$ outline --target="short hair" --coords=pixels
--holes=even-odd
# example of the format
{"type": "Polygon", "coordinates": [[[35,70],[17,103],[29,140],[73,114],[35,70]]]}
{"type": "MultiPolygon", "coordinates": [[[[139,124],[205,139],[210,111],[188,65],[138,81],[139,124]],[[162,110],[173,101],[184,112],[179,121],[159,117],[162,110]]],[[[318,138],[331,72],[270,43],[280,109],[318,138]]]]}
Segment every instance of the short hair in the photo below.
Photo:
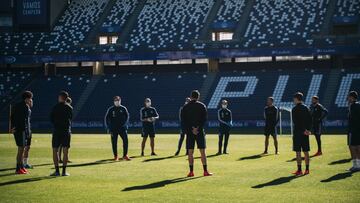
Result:
{"type": "Polygon", "coordinates": [[[59,96],[60,96],[65,100],[69,97],[69,93],[65,91],[60,91],[59,96]]]}
{"type": "Polygon", "coordinates": [[[312,99],[319,100],[319,97],[315,95],[316,96],[311,97],[314,98],[312,99]]]}
{"type": "Polygon", "coordinates": [[[145,98],[145,101],[143,102],[151,102],[151,99],[149,98],[145,98]]]}
{"type": "Polygon", "coordinates": [[[121,100],[121,97],[119,96],[115,96],[114,95],[113,100],[121,100]]]}
{"type": "Polygon", "coordinates": [[[71,104],[72,102],[72,100],[69,96],[66,100],[66,103],[71,104]]]}
{"type": "Polygon", "coordinates": [[[357,100],[358,98],[358,93],[355,91],[350,91],[348,95],[350,97],[352,97],[357,100]]]}
{"type": "Polygon", "coordinates": [[[28,99],[32,99],[33,97],[33,93],[30,91],[24,91],[22,94],[22,98],[23,100],[28,99]]]}
{"type": "Polygon", "coordinates": [[[224,99],[224,100],[221,101],[222,104],[228,104],[228,101],[224,99]]]}
{"type": "Polygon", "coordinates": [[[293,97],[294,98],[298,99],[300,101],[304,100],[303,99],[303,93],[300,92],[296,92],[293,97]]]}
{"type": "Polygon", "coordinates": [[[198,99],[200,96],[200,92],[197,90],[193,90],[191,93],[191,98],[198,99]]]}
{"type": "Polygon", "coordinates": [[[272,101],[270,102],[274,102],[274,98],[271,96],[266,99],[268,99],[272,101]]]}

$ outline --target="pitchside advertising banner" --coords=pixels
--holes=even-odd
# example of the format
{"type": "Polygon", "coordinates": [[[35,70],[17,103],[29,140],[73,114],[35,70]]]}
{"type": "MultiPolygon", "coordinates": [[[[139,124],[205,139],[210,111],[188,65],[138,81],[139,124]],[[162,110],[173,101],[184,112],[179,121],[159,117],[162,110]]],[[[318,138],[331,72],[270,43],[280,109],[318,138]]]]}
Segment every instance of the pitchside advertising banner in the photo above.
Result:
{"type": "Polygon", "coordinates": [[[48,0],[16,0],[16,4],[17,22],[20,25],[46,25],[48,21],[48,0]]]}

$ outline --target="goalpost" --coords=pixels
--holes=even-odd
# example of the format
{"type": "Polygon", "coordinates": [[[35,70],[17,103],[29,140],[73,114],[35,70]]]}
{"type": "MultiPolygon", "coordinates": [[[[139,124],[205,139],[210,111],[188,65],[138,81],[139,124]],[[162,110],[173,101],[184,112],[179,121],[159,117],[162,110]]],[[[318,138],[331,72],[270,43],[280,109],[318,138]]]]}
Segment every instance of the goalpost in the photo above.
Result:
{"type": "Polygon", "coordinates": [[[293,129],[292,112],[292,108],[288,107],[280,107],[279,110],[279,121],[280,135],[283,135],[284,131],[284,128],[289,126],[290,128],[290,133],[293,134],[293,129]],[[288,120],[283,114],[284,113],[288,113],[289,117],[288,120]],[[284,120],[287,120],[290,122],[284,122],[284,120]],[[283,118],[285,117],[285,119],[283,118]]]}

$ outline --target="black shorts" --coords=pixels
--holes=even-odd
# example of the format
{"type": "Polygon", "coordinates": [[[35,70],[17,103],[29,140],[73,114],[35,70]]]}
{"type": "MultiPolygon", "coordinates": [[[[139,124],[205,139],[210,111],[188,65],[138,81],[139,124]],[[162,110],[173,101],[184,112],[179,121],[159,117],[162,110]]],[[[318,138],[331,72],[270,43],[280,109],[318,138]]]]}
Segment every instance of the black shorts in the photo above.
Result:
{"type": "Polygon", "coordinates": [[[187,131],[186,136],[186,149],[194,149],[195,147],[195,141],[198,149],[205,149],[206,147],[206,142],[205,135],[206,137],[204,130],[201,130],[198,135],[195,135],[191,132],[193,131],[187,131]]]}
{"type": "Polygon", "coordinates": [[[18,131],[20,132],[15,132],[14,135],[15,142],[18,147],[23,147],[27,146],[27,141],[28,137],[25,132],[26,131],[18,131]]]}
{"type": "Polygon", "coordinates": [[[351,146],[360,146],[360,136],[359,136],[360,134],[348,133],[348,140],[347,138],[348,142],[348,145],[351,146]]]}
{"type": "Polygon", "coordinates": [[[153,127],[147,127],[142,129],[142,134],[140,135],[144,138],[145,137],[155,137],[155,128],[153,127]]]}
{"type": "Polygon", "coordinates": [[[307,136],[302,134],[298,134],[293,136],[293,151],[297,152],[301,152],[301,151],[305,152],[309,152],[310,151],[310,147],[309,136],[307,136]]]}
{"type": "Polygon", "coordinates": [[[313,124],[312,133],[315,135],[321,135],[322,131],[322,125],[320,124],[313,124]]]}
{"type": "Polygon", "coordinates": [[[63,147],[70,148],[71,137],[71,133],[69,132],[55,132],[53,133],[52,142],[52,147],[55,148],[63,147]]]}
{"type": "Polygon", "coordinates": [[[277,136],[277,130],[276,126],[265,126],[264,131],[264,135],[267,136],[272,135],[273,137],[277,136]]]}

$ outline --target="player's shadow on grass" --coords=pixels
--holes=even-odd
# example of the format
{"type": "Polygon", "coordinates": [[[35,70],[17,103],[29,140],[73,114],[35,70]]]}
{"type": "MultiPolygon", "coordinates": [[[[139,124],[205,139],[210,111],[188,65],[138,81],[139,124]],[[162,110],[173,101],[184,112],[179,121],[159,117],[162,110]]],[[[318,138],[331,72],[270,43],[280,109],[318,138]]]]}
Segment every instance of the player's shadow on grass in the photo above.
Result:
{"type": "Polygon", "coordinates": [[[347,171],[349,172],[345,172],[337,174],[326,179],[320,181],[320,182],[324,183],[333,182],[331,181],[336,181],[344,179],[351,177],[354,172],[353,172],[347,171]]]}
{"type": "MultiPolygon", "coordinates": [[[[210,154],[212,155],[208,155],[205,157],[210,158],[217,157],[221,155],[222,154],[210,154]]],[[[201,159],[201,156],[196,156],[198,157],[194,157],[194,159],[201,159]]]]}
{"type": "Polygon", "coordinates": [[[293,176],[282,177],[278,178],[266,183],[261,184],[254,186],[252,186],[252,188],[257,189],[270,186],[275,186],[287,183],[301,176],[297,176],[291,175],[293,176]]]}
{"type": "Polygon", "coordinates": [[[34,182],[44,180],[55,178],[57,177],[47,176],[43,176],[45,177],[39,177],[31,178],[16,180],[5,182],[0,183],[0,187],[10,185],[12,185],[24,183],[34,182]]]}
{"type": "MultiPolygon", "coordinates": [[[[44,164],[38,164],[32,166],[34,167],[46,166],[53,165],[53,163],[52,163],[48,163],[44,164]]],[[[14,170],[17,168],[3,168],[5,169],[0,169],[0,172],[9,171],[10,170],[14,170]]]]}
{"type": "Polygon", "coordinates": [[[253,155],[239,158],[238,161],[246,160],[250,160],[257,159],[264,157],[269,156],[269,154],[255,154],[257,155],[253,155]]]}
{"type": "Polygon", "coordinates": [[[331,163],[328,164],[331,165],[344,164],[349,162],[353,159],[349,158],[347,159],[343,159],[331,162],[331,163]]]}
{"type": "Polygon", "coordinates": [[[143,160],[143,162],[144,162],[159,161],[167,159],[177,158],[185,156],[185,155],[178,156],[172,155],[171,156],[163,157],[159,157],[147,159],[143,160]]]}
{"type": "Polygon", "coordinates": [[[104,159],[102,160],[97,160],[99,161],[85,163],[73,164],[68,165],[67,167],[76,167],[91,166],[95,165],[108,164],[117,162],[112,159],[104,159]]]}
{"type": "Polygon", "coordinates": [[[165,180],[148,184],[144,185],[134,186],[125,188],[121,191],[126,191],[143,190],[152,189],[157,188],[164,187],[168,185],[178,183],[192,180],[196,179],[201,178],[200,175],[199,177],[195,177],[189,178],[185,177],[172,179],[165,180]]]}

